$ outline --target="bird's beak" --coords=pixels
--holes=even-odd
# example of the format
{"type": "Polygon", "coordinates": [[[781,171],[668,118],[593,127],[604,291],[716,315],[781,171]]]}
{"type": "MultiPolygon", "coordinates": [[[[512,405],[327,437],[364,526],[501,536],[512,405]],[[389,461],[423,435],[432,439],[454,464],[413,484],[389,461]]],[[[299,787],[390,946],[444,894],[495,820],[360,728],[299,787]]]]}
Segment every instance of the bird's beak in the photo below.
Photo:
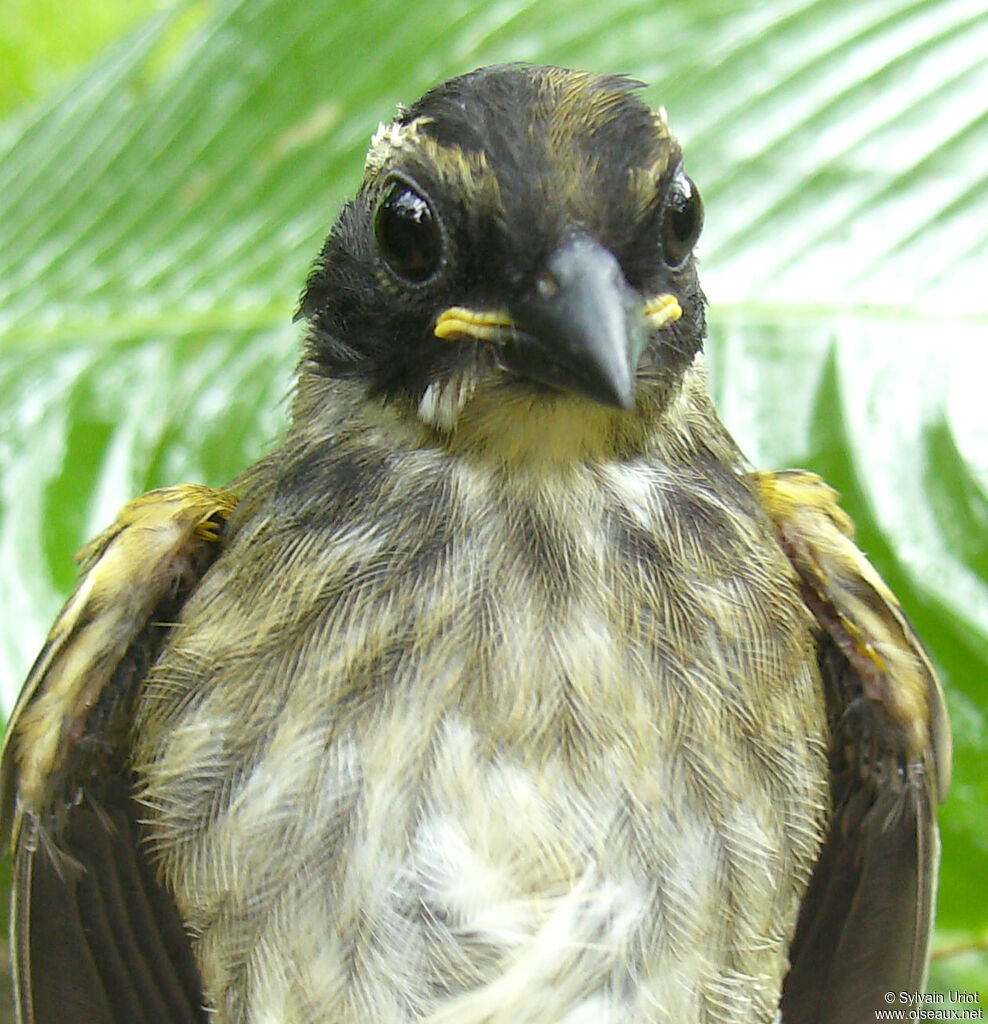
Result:
{"type": "Polygon", "coordinates": [[[641,296],[626,281],[615,256],[588,236],[578,236],[561,245],[549,258],[534,293],[509,305],[506,311],[486,312],[453,307],[445,311],[437,321],[435,332],[441,338],[469,337],[498,344],[504,365],[517,374],[565,390],[580,393],[598,402],[626,410],[634,407],[637,366],[646,346],[650,329],[679,318],[681,311],[674,297],[665,294],[644,304],[641,296]]]}
{"type": "Polygon", "coordinates": [[[641,311],[641,298],[628,286],[615,256],[594,240],[582,235],[567,242],[550,256],[534,294],[508,308],[522,336],[505,346],[504,357],[511,370],[562,389],[575,391],[604,404],[630,410],[634,404],[636,370],[647,339],[641,311]]]}

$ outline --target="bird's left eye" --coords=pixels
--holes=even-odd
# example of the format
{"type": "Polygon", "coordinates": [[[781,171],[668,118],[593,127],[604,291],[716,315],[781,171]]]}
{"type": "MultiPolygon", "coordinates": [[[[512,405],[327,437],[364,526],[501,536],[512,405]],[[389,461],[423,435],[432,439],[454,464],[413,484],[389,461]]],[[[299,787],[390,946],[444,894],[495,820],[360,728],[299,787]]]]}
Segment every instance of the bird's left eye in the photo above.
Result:
{"type": "Polygon", "coordinates": [[[438,272],[442,257],[442,235],[437,219],[429,202],[423,195],[408,183],[398,180],[389,187],[377,210],[375,218],[375,235],[382,257],[394,274],[405,281],[414,284],[422,284],[438,272]]]}
{"type": "Polygon", "coordinates": [[[690,179],[681,173],[673,184],[663,210],[662,221],[662,240],[664,257],[667,264],[674,268],[682,265],[692,250],[700,233],[703,222],[703,208],[699,193],[690,179]]]}

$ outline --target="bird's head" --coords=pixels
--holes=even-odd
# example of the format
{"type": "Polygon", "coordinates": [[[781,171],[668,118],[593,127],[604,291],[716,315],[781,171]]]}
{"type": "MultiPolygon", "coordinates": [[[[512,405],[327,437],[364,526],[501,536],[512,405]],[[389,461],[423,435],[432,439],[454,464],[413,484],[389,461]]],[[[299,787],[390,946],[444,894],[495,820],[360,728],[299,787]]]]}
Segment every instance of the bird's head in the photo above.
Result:
{"type": "Polygon", "coordinates": [[[344,206],[307,283],[299,312],[310,324],[304,373],[359,381],[368,395],[398,406],[442,436],[485,422],[492,432],[504,428],[490,409],[507,411],[515,422],[528,411],[544,422],[548,410],[574,406],[588,416],[629,417],[644,405],[654,409],[667,400],[703,342],[703,304],[692,251],[702,224],[702,207],[662,113],[653,112],[636,96],[638,82],[551,67],[513,65],[481,69],[435,87],[375,134],[358,196],[344,206]]]}

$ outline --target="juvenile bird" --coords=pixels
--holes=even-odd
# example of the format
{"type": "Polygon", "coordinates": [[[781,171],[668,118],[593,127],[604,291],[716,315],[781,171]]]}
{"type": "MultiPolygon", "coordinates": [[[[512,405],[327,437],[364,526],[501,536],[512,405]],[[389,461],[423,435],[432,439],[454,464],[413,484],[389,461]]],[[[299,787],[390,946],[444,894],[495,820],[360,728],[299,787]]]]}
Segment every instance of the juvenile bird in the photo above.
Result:
{"type": "Polygon", "coordinates": [[[3,804],[14,853],[14,959],[21,1024],[213,1021],[217,1024],[871,1024],[885,993],[923,986],[939,853],[934,809],[949,783],[950,737],[937,677],[897,602],[859,550],[831,489],[809,473],[752,474],[707,399],[702,353],[704,307],[694,257],[702,205],[663,114],[643,105],[633,81],[556,68],[512,65],[482,69],[437,86],[375,134],[358,195],[344,206],[307,281],[298,314],[307,324],[290,425],[282,444],[223,491],[185,485],[141,496],[82,553],[83,574],[29,676],[5,739],[3,804]]]}

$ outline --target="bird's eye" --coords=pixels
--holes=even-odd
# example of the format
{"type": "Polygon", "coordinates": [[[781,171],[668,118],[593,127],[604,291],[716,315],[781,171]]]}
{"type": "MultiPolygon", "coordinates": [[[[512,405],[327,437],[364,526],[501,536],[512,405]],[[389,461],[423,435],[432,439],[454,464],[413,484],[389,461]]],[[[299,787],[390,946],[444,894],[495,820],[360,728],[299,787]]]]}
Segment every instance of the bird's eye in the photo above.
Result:
{"type": "Polygon", "coordinates": [[[439,224],[427,199],[411,185],[403,181],[395,181],[387,190],[377,210],[375,218],[375,235],[381,255],[394,274],[405,281],[414,284],[422,284],[438,272],[442,260],[443,239],[439,224]]]}
{"type": "Polygon", "coordinates": [[[680,174],[672,186],[663,211],[662,226],[662,240],[664,257],[667,264],[673,268],[681,266],[692,250],[700,233],[703,222],[703,208],[699,193],[688,176],[680,174]]]}

